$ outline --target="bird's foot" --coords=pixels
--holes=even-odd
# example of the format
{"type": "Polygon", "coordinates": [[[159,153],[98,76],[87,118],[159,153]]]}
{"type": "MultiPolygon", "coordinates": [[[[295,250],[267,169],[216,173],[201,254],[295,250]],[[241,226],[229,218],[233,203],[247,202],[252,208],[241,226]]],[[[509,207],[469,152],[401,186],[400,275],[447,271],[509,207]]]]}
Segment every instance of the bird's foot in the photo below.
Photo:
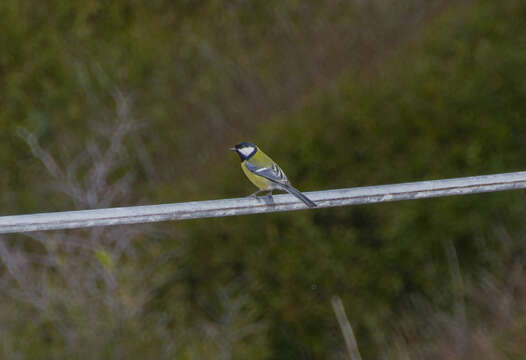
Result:
{"type": "Polygon", "coordinates": [[[262,191],[263,190],[259,190],[247,196],[248,197],[253,198],[257,198],[257,194],[261,193],[262,191]]]}
{"type": "Polygon", "coordinates": [[[257,195],[261,193],[265,192],[267,193],[263,196],[261,197],[265,197],[272,198],[273,194],[273,190],[259,190],[247,196],[253,198],[258,198],[258,196],[257,195]]]}
{"type": "Polygon", "coordinates": [[[266,197],[270,198],[271,200],[273,197],[273,190],[270,190],[270,192],[269,190],[265,196],[266,197]]]}

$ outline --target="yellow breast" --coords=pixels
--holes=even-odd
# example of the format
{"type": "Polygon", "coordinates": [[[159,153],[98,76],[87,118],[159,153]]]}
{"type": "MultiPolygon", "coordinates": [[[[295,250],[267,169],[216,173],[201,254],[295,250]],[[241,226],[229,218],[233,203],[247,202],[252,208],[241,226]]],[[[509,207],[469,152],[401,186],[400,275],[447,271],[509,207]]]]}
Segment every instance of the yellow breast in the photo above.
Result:
{"type": "Polygon", "coordinates": [[[269,189],[269,184],[270,186],[271,182],[265,178],[257,175],[248,170],[245,165],[245,161],[241,162],[241,167],[247,178],[257,187],[261,190],[265,190],[269,189]]]}

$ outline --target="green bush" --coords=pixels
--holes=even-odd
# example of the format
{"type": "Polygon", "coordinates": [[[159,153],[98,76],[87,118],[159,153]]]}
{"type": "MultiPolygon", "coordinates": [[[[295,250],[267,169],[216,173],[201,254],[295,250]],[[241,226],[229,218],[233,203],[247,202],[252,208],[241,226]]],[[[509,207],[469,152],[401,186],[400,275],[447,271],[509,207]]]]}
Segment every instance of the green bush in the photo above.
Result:
{"type": "MultiPolygon", "coordinates": [[[[520,39],[526,39],[526,5],[520,1],[501,3],[481,1],[471,5],[453,9],[426,31],[425,40],[398,52],[391,64],[382,66],[383,71],[366,77],[351,71],[335,89],[319,94],[293,114],[280,116],[250,139],[279,162],[295,185],[303,191],[496,173],[524,169],[523,150],[526,139],[526,66],[526,48],[520,39]]],[[[330,297],[336,294],[342,296],[365,357],[378,356],[385,334],[403,306],[415,295],[431,299],[440,306],[451,306],[452,299],[444,295],[451,284],[444,245],[451,241],[457,250],[462,270],[474,274],[488,266],[488,258],[497,247],[494,233],[496,228],[519,229],[526,206],[522,191],[299,212],[251,216],[190,224],[185,257],[186,285],[199,294],[212,286],[238,278],[245,290],[254,296],[256,306],[263,319],[270,319],[269,335],[272,342],[272,358],[325,358],[339,341],[338,329],[330,307],[330,297]]],[[[233,156],[228,163],[221,163],[220,179],[213,178],[210,192],[242,195],[251,191],[233,156]]]]}

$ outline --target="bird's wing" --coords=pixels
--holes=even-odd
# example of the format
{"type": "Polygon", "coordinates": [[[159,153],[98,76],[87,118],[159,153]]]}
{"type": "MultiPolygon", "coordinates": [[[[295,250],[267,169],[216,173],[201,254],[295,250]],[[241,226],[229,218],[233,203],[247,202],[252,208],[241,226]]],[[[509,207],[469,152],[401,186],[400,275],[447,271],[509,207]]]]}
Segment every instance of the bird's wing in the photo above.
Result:
{"type": "Polygon", "coordinates": [[[285,185],[289,185],[289,182],[286,176],[279,166],[275,163],[268,167],[262,167],[250,162],[251,161],[246,161],[246,168],[250,171],[255,174],[263,177],[273,182],[285,185]]]}

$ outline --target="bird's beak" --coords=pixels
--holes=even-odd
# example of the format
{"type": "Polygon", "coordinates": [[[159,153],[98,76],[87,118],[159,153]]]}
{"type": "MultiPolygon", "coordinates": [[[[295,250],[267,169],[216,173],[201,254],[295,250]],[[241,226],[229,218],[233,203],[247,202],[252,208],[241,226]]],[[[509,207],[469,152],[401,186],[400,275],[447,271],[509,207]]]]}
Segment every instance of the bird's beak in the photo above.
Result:
{"type": "Polygon", "coordinates": [[[229,150],[233,151],[237,151],[238,150],[234,147],[230,148],[229,150]]]}

